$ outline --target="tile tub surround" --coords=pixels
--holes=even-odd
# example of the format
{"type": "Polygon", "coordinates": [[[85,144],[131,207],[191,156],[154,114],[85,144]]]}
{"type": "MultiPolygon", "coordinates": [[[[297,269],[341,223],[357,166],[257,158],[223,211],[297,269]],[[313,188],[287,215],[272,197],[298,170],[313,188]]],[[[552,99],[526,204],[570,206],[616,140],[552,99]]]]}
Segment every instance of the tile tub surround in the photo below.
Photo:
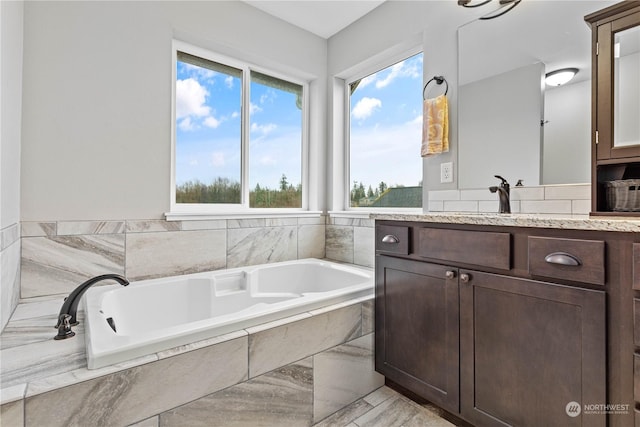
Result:
{"type": "Polygon", "coordinates": [[[249,265],[307,258],[325,258],[325,216],[312,217],[297,217],[188,221],[143,220],[109,221],[66,221],[22,222],[21,229],[20,294],[23,299],[49,295],[67,294],[85,280],[99,274],[112,273],[122,274],[132,281],[249,265]]]}
{"type": "Polygon", "coordinates": [[[367,218],[350,218],[341,216],[339,217],[330,217],[326,226],[326,257],[329,259],[370,267],[374,267],[374,246],[375,234],[374,221],[367,218]]]}
{"type": "Polygon", "coordinates": [[[223,420],[222,425],[235,418],[238,425],[254,425],[260,421],[277,425],[312,425],[382,386],[384,378],[373,371],[372,298],[360,299],[308,312],[304,314],[154,354],[116,365],[88,371],[82,350],[84,342],[83,335],[59,343],[50,338],[56,333],[49,323],[55,319],[59,301],[55,298],[40,298],[20,305],[2,335],[3,348],[0,353],[3,363],[0,369],[3,426],[129,425],[209,425],[216,416],[223,420]],[[45,352],[51,361],[45,369],[37,369],[45,352]],[[267,340],[276,340],[277,346],[265,344],[267,340]],[[261,367],[251,372],[251,366],[261,367]],[[304,346],[300,342],[301,337],[305,338],[304,346]]]}
{"type": "Polygon", "coordinates": [[[21,251],[20,232],[19,224],[15,223],[0,230],[0,331],[4,328],[18,303],[20,292],[20,255],[21,251]]]}
{"type": "MultiPolygon", "coordinates": [[[[588,215],[591,208],[591,184],[570,184],[568,185],[554,185],[517,187],[511,186],[511,213],[571,215],[588,215]]],[[[441,190],[429,191],[428,212],[458,212],[497,213],[499,205],[497,193],[492,193],[487,189],[441,190]]]]}

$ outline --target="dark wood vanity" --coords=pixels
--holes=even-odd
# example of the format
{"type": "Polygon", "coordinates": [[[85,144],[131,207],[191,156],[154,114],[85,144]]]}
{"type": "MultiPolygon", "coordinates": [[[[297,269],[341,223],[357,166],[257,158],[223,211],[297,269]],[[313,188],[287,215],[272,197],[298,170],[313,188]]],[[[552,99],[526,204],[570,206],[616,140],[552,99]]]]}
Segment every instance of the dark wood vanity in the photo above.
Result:
{"type": "Polygon", "coordinates": [[[477,426],[640,426],[635,401],[640,400],[640,355],[634,353],[640,344],[640,296],[634,289],[640,290],[640,233],[490,225],[475,225],[423,222],[416,215],[416,220],[397,221],[376,219],[376,272],[375,357],[376,369],[391,382],[477,426]],[[618,405],[616,412],[601,405],[618,405]]]}
{"type": "Polygon", "coordinates": [[[638,74],[624,74],[625,67],[621,66],[625,45],[635,45],[636,40],[624,40],[625,35],[637,38],[637,27],[640,23],[640,1],[625,1],[584,17],[592,30],[592,211],[592,215],[640,215],[640,142],[636,134],[630,141],[623,130],[638,125],[637,109],[625,110],[624,97],[637,94],[638,74]]]}

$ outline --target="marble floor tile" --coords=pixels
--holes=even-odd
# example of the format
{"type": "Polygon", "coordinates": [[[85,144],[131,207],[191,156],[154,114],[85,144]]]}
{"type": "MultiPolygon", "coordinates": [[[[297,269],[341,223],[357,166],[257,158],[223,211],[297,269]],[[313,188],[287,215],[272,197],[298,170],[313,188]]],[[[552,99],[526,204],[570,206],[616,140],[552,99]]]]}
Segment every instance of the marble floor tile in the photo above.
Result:
{"type": "Polygon", "coordinates": [[[313,425],[316,427],[331,427],[351,425],[352,421],[362,416],[374,408],[374,407],[362,399],[361,399],[338,411],[319,422],[313,425]]]}
{"type": "Polygon", "coordinates": [[[205,397],[160,415],[160,427],[232,427],[269,426],[306,427],[311,424],[313,400],[312,389],[313,375],[311,357],[267,373],[243,383],[205,397]]]}

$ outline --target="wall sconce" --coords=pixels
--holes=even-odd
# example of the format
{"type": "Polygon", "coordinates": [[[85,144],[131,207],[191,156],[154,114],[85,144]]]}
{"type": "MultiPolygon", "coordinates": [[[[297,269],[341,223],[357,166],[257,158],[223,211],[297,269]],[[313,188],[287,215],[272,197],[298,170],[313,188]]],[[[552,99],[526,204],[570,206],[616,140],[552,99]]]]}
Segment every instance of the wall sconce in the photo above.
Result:
{"type": "Polygon", "coordinates": [[[580,71],[576,68],[565,68],[550,72],[545,75],[545,83],[550,86],[559,86],[563,85],[567,83],[580,71]]]}
{"type": "MultiPolygon", "coordinates": [[[[498,0],[501,8],[487,15],[485,15],[479,18],[481,20],[488,20],[496,18],[505,14],[511,10],[520,3],[521,0],[498,0]],[[506,5],[503,9],[502,7],[506,5]]],[[[458,5],[468,8],[473,8],[482,6],[491,2],[493,0],[485,0],[478,3],[472,3],[472,0],[458,0],[458,5]]]]}

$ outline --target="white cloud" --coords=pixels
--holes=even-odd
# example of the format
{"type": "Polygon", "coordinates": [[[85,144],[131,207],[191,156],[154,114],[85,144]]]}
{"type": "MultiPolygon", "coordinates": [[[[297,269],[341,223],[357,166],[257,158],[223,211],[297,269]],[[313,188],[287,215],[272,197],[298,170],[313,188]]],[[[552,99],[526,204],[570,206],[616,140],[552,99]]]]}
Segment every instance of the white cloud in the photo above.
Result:
{"type": "Polygon", "coordinates": [[[231,114],[231,118],[236,118],[240,116],[239,112],[235,111],[231,114]]]}
{"type": "Polygon", "coordinates": [[[376,80],[376,75],[374,74],[372,75],[370,75],[360,80],[360,82],[358,86],[358,89],[360,89],[368,85],[376,80]]]}
{"type": "Polygon", "coordinates": [[[212,116],[207,116],[203,122],[204,125],[210,128],[214,129],[218,127],[221,123],[223,121],[216,119],[216,118],[212,116]]]}
{"type": "Polygon", "coordinates": [[[210,107],[205,105],[206,99],[209,94],[205,87],[201,86],[199,82],[192,78],[184,80],[178,80],[176,83],[176,116],[178,119],[189,116],[194,116],[198,117],[207,116],[210,114],[210,107]]]}
{"type": "Polygon", "coordinates": [[[257,105],[253,103],[250,103],[250,114],[258,113],[259,112],[263,111],[263,109],[257,105]]]}
{"type": "Polygon", "coordinates": [[[420,77],[420,73],[418,68],[414,60],[408,67],[405,60],[391,66],[391,71],[386,75],[384,79],[376,81],[376,88],[380,89],[385,87],[392,83],[396,78],[401,77],[406,77],[415,78],[420,77]]]}
{"type": "Polygon", "coordinates": [[[254,122],[251,126],[251,131],[261,133],[262,135],[266,135],[270,133],[277,128],[277,125],[272,123],[267,124],[263,125],[260,125],[254,122]]]}
{"type": "Polygon", "coordinates": [[[382,104],[381,100],[374,98],[364,97],[358,101],[352,110],[351,114],[352,114],[354,118],[362,120],[370,116],[377,108],[381,108],[382,104]]]}
{"type": "Polygon", "coordinates": [[[274,165],[277,163],[276,159],[269,155],[265,155],[258,160],[259,164],[264,165],[274,165]]]}
{"type": "Polygon", "coordinates": [[[211,155],[211,165],[217,167],[221,167],[225,165],[225,157],[223,152],[213,152],[211,155]]]}
{"type": "Polygon", "coordinates": [[[191,121],[191,117],[185,117],[184,119],[179,122],[178,127],[183,131],[190,131],[194,129],[194,125],[191,121]]]}
{"type": "Polygon", "coordinates": [[[225,78],[225,84],[229,89],[233,88],[234,84],[234,80],[233,76],[229,76],[225,78]]]}

